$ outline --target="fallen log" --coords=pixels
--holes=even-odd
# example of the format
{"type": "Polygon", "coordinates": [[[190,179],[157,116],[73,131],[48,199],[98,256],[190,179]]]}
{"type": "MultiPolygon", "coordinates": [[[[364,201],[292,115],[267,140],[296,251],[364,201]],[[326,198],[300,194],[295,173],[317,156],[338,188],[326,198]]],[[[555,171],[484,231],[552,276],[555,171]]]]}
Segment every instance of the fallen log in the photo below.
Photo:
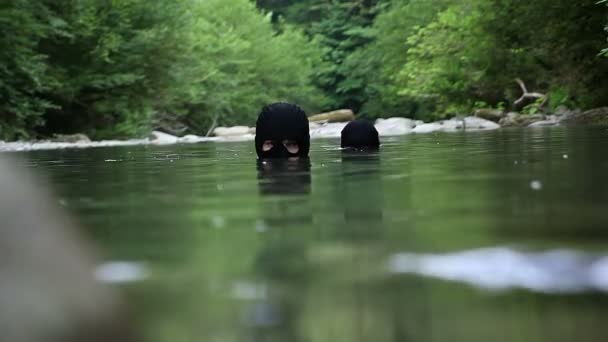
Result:
{"type": "Polygon", "coordinates": [[[312,115],[308,117],[309,121],[314,122],[330,122],[328,123],[337,122],[346,122],[351,121],[355,119],[355,115],[352,110],[348,109],[342,109],[338,110],[328,112],[312,115]]]}
{"type": "Polygon", "coordinates": [[[514,80],[517,82],[521,89],[523,94],[522,94],[520,98],[514,101],[515,106],[516,105],[520,105],[525,99],[542,99],[542,101],[539,106],[539,107],[543,107],[547,101],[549,97],[545,94],[537,92],[528,92],[528,91],[524,83],[521,79],[518,78],[514,80]]]}

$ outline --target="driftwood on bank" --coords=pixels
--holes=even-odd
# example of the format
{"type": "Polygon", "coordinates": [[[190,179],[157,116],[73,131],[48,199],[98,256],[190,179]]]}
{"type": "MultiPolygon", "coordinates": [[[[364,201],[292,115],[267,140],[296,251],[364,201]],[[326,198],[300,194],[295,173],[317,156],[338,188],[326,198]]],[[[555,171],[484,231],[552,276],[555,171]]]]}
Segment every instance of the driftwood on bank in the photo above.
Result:
{"type": "Polygon", "coordinates": [[[542,107],[547,102],[548,98],[549,97],[545,94],[537,92],[529,92],[526,87],[524,83],[521,79],[518,78],[514,80],[517,82],[521,89],[523,93],[521,97],[514,101],[515,106],[516,105],[520,105],[525,99],[542,99],[542,101],[539,106],[542,107]]]}
{"type": "Polygon", "coordinates": [[[346,122],[354,120],[355,116],[352,110],[348,109],[341,109],[339,110],[331,111],[329,112],[312,115],[308,117],[309,121],[314,122],[330,122],[328,123],[337,122],[346,122]]]}

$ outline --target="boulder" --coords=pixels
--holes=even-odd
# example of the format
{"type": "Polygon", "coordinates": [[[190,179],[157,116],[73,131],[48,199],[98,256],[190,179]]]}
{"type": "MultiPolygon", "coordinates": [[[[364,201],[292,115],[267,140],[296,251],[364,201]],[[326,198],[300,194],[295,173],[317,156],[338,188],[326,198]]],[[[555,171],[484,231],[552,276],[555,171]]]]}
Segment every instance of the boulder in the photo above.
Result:
{"type": "Polygon", "coordinates": [[[497,122],[507,114],[503,111],[498,109],[488,108],[481,108],[483,109],[478,109],[474,112],[474,116],[478,117],[495,122],[497,122]]]}
{"type": "Polygon", "coordinates": [[[189,134],[179,138],[179,142],[184,143],[193,143],[205,141],[208,141],[214,138],[205,137],[189,134]]]}
{"type": "Polygon", "coordinates": [[[155,144],[173,144],[178,142],[179,138],[175,136],[165,133],[158,131],[153,131],[152,133],[151,131],[149,138],[150,142],[154,143],[155,144]]]}
{"type": "Polygon", "coordinates": [[[431,123],[425,123],[418,125],[412,129],[412,133],[429,133],[439,131],[443,128],[442,124],[439,122],[435,122],[431,123]]]}
{"type": "Polygon", "coordinates": [[[55,134],[53,138],[50,140],[53,142],[74,143],[90,143],[91,139],[86,135],[81,133],[76,133],[78,134],[55,134]]]}
{"type": "Polygon", "coordinates": [[[448,120],[444,120],[440,121],[441,127],[440,131],[447,132],[454,132],[464,130],[466,127],[466,123],[463,117],[456,117],[448,120]]]}
{"type": "Polygon", "coordinates": [[[340,137],[342,129],[346,126],[347,123],[327,123],[314,128],[310,129],[310,134],[311,138],[321,138],[336,137],[340,137]]]}
{"type": "Polygon", "coordinates": [[[309,122],[309,129],[311,130],[316,129],[322,126],[322,124],[314,122],[309,122]]]}
{"type": "Polygon", "coordinates": [[[250,134],[250,128],[247,126],[233,126],[231,127],[219,127],[215,128],[213,132],[215,136],[221,137],[230,136],[236,136],[250,134]]]}
{"type": "Polygon", "coordinates": [[[561,123],[568,125],[580,125],[591,126],[608,127],[608,107],[602,107],[578,113],[574,112],[562,118],[561,123]]]}
{"type": "Polygon", "coordinates": [[[406,118],[394,117],[396,118],[380,119],[376,120],[375,126],[380,136],[402,135],[406,134],[411,133],[413,129],[416,125],[414,120],[406,118]]]}
{"type": "Polygon", "coordinates": [[[354,120],[355,116],[352,110],[348,109],[342,109],[329,112],[312,115],[308,117],[309,121],[314,122],[327,122],[331,123],[336,122],[346,122],[354,120]]]}
{"type": "Polygon", "coordinates": [[[58,203],[62,203],[59,198],[52,196],[46,184],[31,173],[24,160],[16,159],[3,155],[0,159],[0,216],[3,220],[0,226],[0,246],[3,256],[0,267],[0,320],[3,341],[41,341],[56,342],[79,341],[137,341],[125,307],[116,289],[102,284],[93,272],[100,261],[97,256],[98,252],[82,233],[83,231],[58,203]]]}
{"type": "Polygon", "coordinates": [[[535,122],[542,121],[546,120],[546,116],[542,114],[521,114],[513,112],[510,112],[503,118],[499,121],[500,125],[504,127],[525,127],[535,122]]]}
{"type": "Polygon", "coordinates": [[[560,124],[560,120],[559,120],[557,115],[548,115],[545,120],[537,121],[532,123],[527,126],[530,127],[549,127],[556,126],[560,124]]]}
{"type": "Polygon", "coordinates": [[[468,131],[488,130],[492,130],[500,128],[500,125],[493,121],[485,119],[478,117],[474,117],[470,116],[464,118],[464,125],[465,125],[464,129],[468,131]]]}
{"type": "Polygon", "coordinates": [[[465,130],[470,131],[491,130],[500,128],[500,125],[492,121],[476,117],[468,116],[470,117],[458,118],[454,118],[446,120],[418,125],[411,131],[415,133],[446,132],[455,132],[465,130]]]}
{"type": "Polygon", "coordinates": [[[520,115],[519,113],[514,112],[510,112],[505,115],[505,117],[501,118],[498,123],[503,127],[510,127],[517,126],[517,121],[520,115]]]}
{"type": "Polygon", "coordinates": [[[567,116],[577,112],[580,112],[580,110],[572,110],[567,107],[563,105],[560,105],[554,110],[553,114],[559,116],[567,116]]]}

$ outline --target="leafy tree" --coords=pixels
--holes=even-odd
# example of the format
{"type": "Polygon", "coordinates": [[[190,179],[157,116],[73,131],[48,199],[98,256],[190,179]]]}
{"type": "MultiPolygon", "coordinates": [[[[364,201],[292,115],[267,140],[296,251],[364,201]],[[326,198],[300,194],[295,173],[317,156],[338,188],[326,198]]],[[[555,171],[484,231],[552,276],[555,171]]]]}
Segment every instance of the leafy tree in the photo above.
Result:
{"type": "Polygon", "coordinates": [[[173,71],[184,81],[184,86],[179,88],[175,99],[169,108],[182,114],[183,121],[197,132],[205,132],[215,119],[221,124],[253,124],[259,110],[263,104],[279,100],[295,102],[310,110],[319,110],[326,101],[311,83],[315,68],[322,65],[321,50],[314,42],[310,42],[300,31],[287,26],[279,36],[273,31],[269,16],[264,16],[256,10],[255,5],[246,0],[228,2],[220,0],[210,0],[193,4],[188,20],[191,29],[187,42],[188,50],[182,55],[183,61],[177,64],[173,71]]]}
{"type": "MultiPolygon", "coordinates": [[[[590,107],[607,104],[605,98],[600,95],[606,86],[608,60],[597,57],[605,42],[601,29],[606,17],[592,2],[576,3],[562,0],[554,1],[544,0],[533,2],[518,0],[460,0],[455,2],[429,3],[419,25],[407,20],[407,13],[419,13],[410,9],[416,1],[394,2],[392,8],[378,17],[374,27],[375,42],[369,46],[359,61],[374,61],[368,69],[375,68],[383,71],[368,79],[369,100],[364,109],[376,116],[382,109],[403,115],[429,119],[458,114],[468,114],[475,102],[482,101],[494,106],[504,102],[510,103],[520,95],[520,90],[514,81],[516,77],[524,78],[530,88],[563,99],[572,106],[590,107]]],[[[549,102],[553,105],[565,102],[561,100],[549,102]]]]}
{"type": "Polygon", "coordinates": [[[54,86],[55,81],[47,74],[46,56],[37,51],[38,42],[45,37],[61,33],[61,21],[49,15],[48,9],[41,3],[24,0],[8,0],[0,6],[0,67],[0,139],[10,139],[17,136],[26,136],[28,131],[42,123],[42,114],[54,105],[41,94],[54,86]]]}
{"type": "Polygon", "coordinates": [[[366,88],[365,92],[367,101],[362,108],[363,115],[374,118],[384,116],[407,116],[411,117],[420,116],[420,112],[424,112],[424,107],[421,103],[401,94],[396,78],[407,60],[407,53],[410,47],[408,39],[416,30],[434,20],[438,12],[445,8],[451,2],[444,0],[395,0],[378,15],[371,32],[374,39],[372,43],[350,55],[346,61],[357,74],[364,75],[366,88]]]}
{"type": "Polygon", "coordinates": [[[0,39],[0,130],[2,140],[58,133],[86,132],[96,138],[138,136],[167,123],[184,126],[186,132],[205,133],[214,120],[219,124],[252,123],[263,103],[279,100],[298,102],[308,108],[316,109],[324,105],[324,99],[311,81],[315,67],[322,65],[320,48],[297,30],[286,26],[282,35],[276,35],[269,19],[248,0],[170,1],[122,0],[43,1],[8,0],[0,5],[0,21],[3,33],[0,39]]]}
{"type": "Polygon", "coordinates": [[[324,50],[325,67],[318,69],[313,82],[332,100],[329,106],[351,108],[357,112],[366,100],[365,90],[366,84],[364,75],[358,71],[358,66],[347,62],[349,56],[368,44],[374,39],[371,33],[370,28],[377,13],[387,1],[375,0],[356,1],[350,0],[307,0],[303,1],[287,0],[257,0],[258,6],[272,11],[275,22],[280,24],[280,18],[284,17],[286,22],[296,24],[303,28],[309,36],[314,37],[321,43],[324,50]]]}

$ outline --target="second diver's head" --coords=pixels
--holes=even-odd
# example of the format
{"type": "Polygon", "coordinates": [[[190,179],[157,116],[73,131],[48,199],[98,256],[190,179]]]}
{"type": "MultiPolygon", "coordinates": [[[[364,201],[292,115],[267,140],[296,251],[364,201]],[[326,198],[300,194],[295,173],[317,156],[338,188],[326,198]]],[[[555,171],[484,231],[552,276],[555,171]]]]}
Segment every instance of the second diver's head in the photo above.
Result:
{"type": "Polygon", "coordinates": [[[380,144],[379,139],[379,135],[374,125],[367,121],[358,119],[350,122],[345,126],[341,132],[341,148],[367,149],[378,149],[380,144]]]}
{"type": "Polygon", "coordinates": [[[296,105],[287,103],[274,103],[264,107],[258,117],[256,124],[256,128],[255,145],[257,154],[259,159],[272,158],[281,158],[308,157],[310,145],[309,124],[308,119],[304,111],[296,105]]]}

